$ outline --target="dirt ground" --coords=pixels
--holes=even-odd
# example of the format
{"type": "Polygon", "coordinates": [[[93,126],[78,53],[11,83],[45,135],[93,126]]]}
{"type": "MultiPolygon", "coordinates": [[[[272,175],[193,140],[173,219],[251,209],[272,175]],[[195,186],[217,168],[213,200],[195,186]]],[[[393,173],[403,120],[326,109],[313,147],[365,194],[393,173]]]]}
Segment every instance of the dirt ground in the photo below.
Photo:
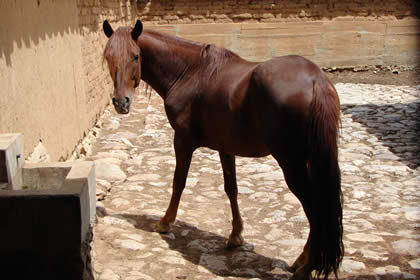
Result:
{"type": "Polygon", "coordinates": [[[408,86],[414,86],[420,84],[420,68],[419,66],[412,70],[398,70],[398,74],[388,70],[379,70],[357,71],[357,72],[350,70],[338,70],[329,72],[325,72],[329,78],[334,84],[337,83],[378,84],[385,85],[395,85],[399,86],[403,85],[408,86]]]}

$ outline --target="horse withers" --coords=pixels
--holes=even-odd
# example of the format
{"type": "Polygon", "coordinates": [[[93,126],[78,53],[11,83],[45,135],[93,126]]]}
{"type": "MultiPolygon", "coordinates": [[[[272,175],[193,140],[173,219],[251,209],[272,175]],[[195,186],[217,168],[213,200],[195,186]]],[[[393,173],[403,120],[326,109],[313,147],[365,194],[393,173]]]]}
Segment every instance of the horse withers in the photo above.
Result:
{"type": "Polygon", "coordinates": [[[141,78],[162,97],[169,122],[175,132],[174,141],[176,163],[171,200],[164,216],[157,225],[159,232],[169,232],[171,223],[175,221],[180,200],[185,184],[193,153],[199,147],[206,147],[219,151],[224,177],[224,187],[230,201],[233,219],[232,224],[233,228],[228,240],[228,248],[243,245],[242,231],[243,225],[237,201],[238,194],[235,167],[235,156],[254,157],[273,156],[283,171],[287,185],[300,201],[309,222],[310,230],[304,250],[289,269],[294,272],[292,279],[308,279],[314,270],[317,276],[326,279],[331,272],[336,276],[344,254],[342,216],[342,197],[337,142],[340,118],[340,104],[335,88],[319,67],[301,56],[281,56],[261,63],[249,62],[228,50],[211,45],[195,42],[149,30],[144,30],[141,21],[137,20],[134,28],[120,27],[114,31],[107,20],[102,25],[108,40],[104,53],[114,85],[113,105],[118,113],[129,113],[131,97],[141,78]]]}

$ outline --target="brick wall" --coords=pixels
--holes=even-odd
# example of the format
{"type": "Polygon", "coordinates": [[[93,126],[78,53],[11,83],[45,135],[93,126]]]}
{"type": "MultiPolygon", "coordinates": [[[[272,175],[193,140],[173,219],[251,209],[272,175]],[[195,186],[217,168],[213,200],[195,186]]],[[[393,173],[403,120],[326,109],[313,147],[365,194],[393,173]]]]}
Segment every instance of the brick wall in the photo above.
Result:
{"type": "Polygon", "coordinates": [[[227,23],[246,22],[250,23],[263,22],[308,21],[321,20],[339,18],[350,18],[360,20],[379,20],[402,19],[414,16],[415,0],[360,0],[358,1],[328,0],[211,0],[137,0],[138,14],[144,21],[155,24],[196,23],[227,23]]]}

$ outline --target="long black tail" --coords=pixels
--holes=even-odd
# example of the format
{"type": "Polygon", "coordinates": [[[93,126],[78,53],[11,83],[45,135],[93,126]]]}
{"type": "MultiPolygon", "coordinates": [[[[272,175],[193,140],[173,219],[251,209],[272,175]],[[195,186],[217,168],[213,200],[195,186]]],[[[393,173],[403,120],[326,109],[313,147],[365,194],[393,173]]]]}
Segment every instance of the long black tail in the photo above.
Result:
{"type": "Polygon", "coordinates": [[[312,236],[311,246],[318,259],[316,270],[317,278],[322,277],[326,280],[332,271],[338,279],[337,271],[344,255],[344,247],[342,239],[343,232],[342,217],[342,198],[340,168],[338,162],[338,149],[337,145],[340,122],[340,106],[338,96],[334,87],[324,75],[318,79],[314,84],[314,93],[310,108],[310,121],[308,127],[308,139],[309,149],[308,168],[313,188],[311,206],[313,213],[311,226],[312,236]]]}

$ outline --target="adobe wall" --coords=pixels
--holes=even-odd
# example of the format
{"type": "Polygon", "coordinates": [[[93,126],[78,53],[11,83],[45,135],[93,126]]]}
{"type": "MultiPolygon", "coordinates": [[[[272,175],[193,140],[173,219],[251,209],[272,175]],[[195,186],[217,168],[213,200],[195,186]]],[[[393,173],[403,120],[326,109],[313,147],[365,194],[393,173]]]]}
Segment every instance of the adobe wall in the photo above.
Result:
{"type": "Polygon", "coordinates": [[[228,48],[249,60],[260,61],[275,56],[290,54],[302,55],[325,67],[348,67],[372,65],[415,65],[419,58],[419,21],[415,14],[415,0],[370,0],[352,1],[330,0],[305,0],[297,1],[261,0],[257,1],[243,0],[204,0],[200,1],[188,0],[173,1],[141,0],[137,2],[138,14],[148,27],[178,35],[185,38],[214,44],[228,48]]]}
{"type": "Polygon", "coordinates": [[[66,1],[42,0],[33,1],[18,0],[14,1],[0,1],[0,84],[2,85],[0,103],[0,133],[20,132],[25,136],[25,156],[28,156],[41,141],[53,161],[68,159],[76,145],[90,130],[108,102],[112,93],[112,86],[106,67],[102,62],[102,51],[106,41],[101,28],[103,19],[107,16],[115,25],[128,24],[135,16],[135,9],[128,0],[88,0],[66,1]]]}

